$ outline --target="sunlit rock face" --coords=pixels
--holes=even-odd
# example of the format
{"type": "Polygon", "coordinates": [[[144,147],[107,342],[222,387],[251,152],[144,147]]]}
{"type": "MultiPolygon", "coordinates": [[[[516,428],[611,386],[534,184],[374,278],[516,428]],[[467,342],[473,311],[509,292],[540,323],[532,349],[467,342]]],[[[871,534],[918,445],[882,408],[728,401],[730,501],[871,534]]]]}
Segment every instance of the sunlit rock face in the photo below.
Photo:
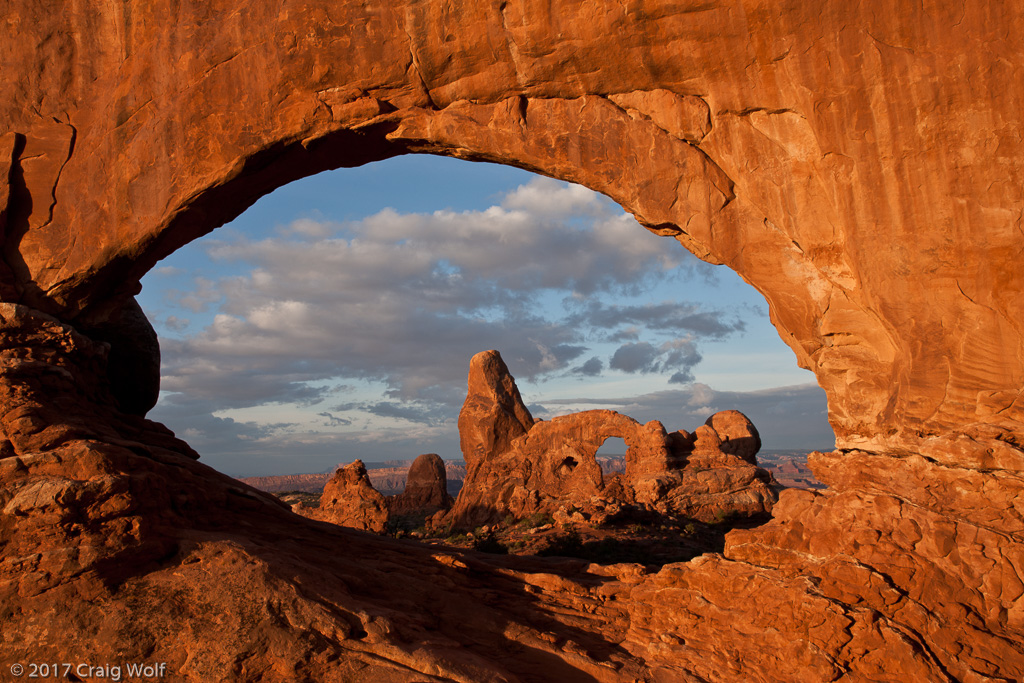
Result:
{"type": "Polygon", "coordinates": [[[703,259],[731,266],[766,296],[782,337],[824,386],[840,445],[875,450],[916,445],[969,429],[972,439],[994,439],[1020,431],[1024,379],[1016,263],[1021,233],[1021,153],[1013,62],[1020,48],[1010,37],[1023,22],[1019,12],[990,3],[899,11],[871,3],[832,3],[826,8],[794,2],[755,8],[740,4],[675,6],[568,1],[553,5],[428,2],[414,6],[321,2],[171,4],[139,1],[118,9],[93,1],[56,14],[39,3],[19,0],[9,7],[0,100],[0,170],[7,169],[5,251],[7,296],[66,319],[102,317],[110,296],[129,294],[154,260],[239,213],[259,196],[296,177],[415,150],[509,163],[584,184],[612,196],[652,230],[673,236],[703,259]]]}
{"type": "Polygon", "coordinates": [[[181,679],[370,677],[376,680],[630,680],[1012,680],[1024,678],[1024,587],[1022,282],[1018,262],[1024,240],[1021,111],[1024,11],[1014,3],[806,2],[441,2],[78,2],[55,9],[40,0],[9,0],[0,30],[0,300],[23,306],[4,310],[0,376],[3,662],[80,661],[84,655],[165,661],[181,679]],[[153,351],[114,356],[145,343],[145,326],[123,323],[140,277],[161,257],[241,212],[261,195],[299,176],[409,152],[428,152],[511,164],[589,186],[617,200],[651,230],[673,238],[706,260],[733,268],[764,295],[779,333],[825,388],[839,450],[810,461],[828,492],[783,492],[770,525],[731,535],[724,554],[646,574],[638,567],[540,569],[404,546],[302,519],[197,463],[187,446],[139,416],[154,394],[152,384],[129,392],[124,376],[153,369],[153,351]],[[39,625],[56,608],[66,623],[59,634],[39,625]]]}
{"type": "Polygon", "coordinates": [[[599,501],[634,505],[664,515],[678,515],[709,521],[737,514],[755,516],[769,512],[776,499],[769,472],[756,467],[755,455],[761,443],[755,427],[739,411],[724,411],[715,415],[692,436],[683,430],[669,435],[658,420],[644,424],[611,410],[589,410],[535,422],[522,401],[514,379],[496,350],[477,353],[470,362],[467,399],[458,419],[468,474],[452,512],[437,523],[466,529],[511,517],[519,519],[536,514],[551,514],[565,505],[588,507],[599,501]],[[627,445],[625,473],[606,479],[595,457],[602,444],[610,437],[622,438],[627,445]]]}
{"type": "Polygon", "coordinates": [[[389,518],[389,513],[386,498],[373,487],[364,464],[360,459],[338,469],[324,487],[319,508],[296,511],[313,518],[342,526],[378,533],[385,532],[389,518]]]}

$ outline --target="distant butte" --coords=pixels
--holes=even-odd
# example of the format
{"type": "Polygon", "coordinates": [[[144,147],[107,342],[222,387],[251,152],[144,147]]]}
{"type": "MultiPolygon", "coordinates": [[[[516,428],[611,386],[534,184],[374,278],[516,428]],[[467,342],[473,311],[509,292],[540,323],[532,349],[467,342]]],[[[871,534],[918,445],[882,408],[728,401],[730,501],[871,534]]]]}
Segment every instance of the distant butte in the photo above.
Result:
{"type": "MultiPolygon", "coordinates": [[[[31,662],[165,662],[169,680],[595,681],[1007,681],[1024,679],[1024,489],[1024,125],[1024,4],[1005,2],[623,2],[604,0],[346,3],[324,0],[169,2],[158,0],[52,2],[7,0],[0,25],[0,553],[0,670],[31,662]],[[810,467],[828,489],[783,491],[767,525],[728,533],[723,552],[660,568],[486,556],[382,538],[296,516],[275,499],[203,466],[190,446],[144,416],[159,395],[157,338],[131,297],[157,260],[236,216],[263,195],[301,176],[408,153],[427,153],[508,164],[591,187],[618,202],[666,244],[733,269],[765,296],[778,333],[825,390],[838,450],[811,456],[810,467]]],[[[462,446],[471,469],[516,438],[556,429],[500,402],[501,433],[477,432],[462,446]]],[[[585,463],[575,482],[594,481],[585,463]]],[[[702,458],[699,428],[691,457],[702,458]]]]}

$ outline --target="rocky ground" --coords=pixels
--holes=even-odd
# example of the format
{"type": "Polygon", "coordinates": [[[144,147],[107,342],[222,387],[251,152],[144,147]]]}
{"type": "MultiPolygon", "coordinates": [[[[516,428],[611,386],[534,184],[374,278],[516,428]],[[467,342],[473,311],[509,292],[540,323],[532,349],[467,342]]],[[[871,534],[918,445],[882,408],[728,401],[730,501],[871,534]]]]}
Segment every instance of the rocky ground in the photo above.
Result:
{"type": "MultiPolygon", "coordinates": [[[[688,561],[700,554],[723,551],[725,534],[736,528],[751,529],[767,521],[769,516],[746,516],[726,514],[707,522],[678,515],[662,515],[630,506],[623,506],[612,514],[595,518],[587,511],[575,509],[570,505],[551,514],[536,514],[520,519],[509,516],[499,522],[478,526],[470,530],[456,530],[450,527],[430,528],[424,514],[393,515],[384,534],[396,538],[418,541],[428,545],[475,550],[492,554],[530,556],[557,556],[583,559],[597,564],[636,563],[653,570],[667,563],[688,561]]],[[[758,459],[775,476],[779,488],[825,488],[809,470],[805,451],[761,451],[758,459]]],[[[281,491],[281,487],[296,480],[294,474],[280,477],[263,477],[242,480],[271,492],[290,507],[300,503],[304,508],[319,509],[323,487],[306,486],[299,490],[281,491]]],[[[609,474],[624,471],[625,456],[612,454],[598,458],[603,471],[609,474]]],[[[410,461],[388,462],[387,474],[405,467],[400,476],[403,488],[410,461]]],[[[376,489],[382,467],[373,467],[366,469],[376,489]]],[[[465,473],[464,463],[447,463],[448,473],[465,473]]],[[[456,490],[462,486],[461,478],[454,482],[456,490]]],[[[385,495],[396,493],[386,489],[385,495]]]]}
{"type": "Polygon", "coordinates": [[[709,523],[680,517],[651,517],[641,520],[625,520],[601,525],[558,523],[550,515],[537,515],[526,519],[480,527],[470,532],[445,535],[420,529],[405,530],[399,527],[393,533],[398,537],[421,538],[425,543],[461,548],[471,548],[483,552],[501,554],[550,556],[579,558],[598,564],[636,563],[655,570],[667,563],[688,561],[704,553],[723,551],[725,534],[735,528],[752,528],[766,521],[768,517],[736,519],[725,516],[721,521],[709,523]]]}
{"type": "MultiPolygon", "coordinates": [[[[433,529],[425,525],[425,515],[400,515],[392,518],[385,535],[395,538],[418,541],[427,545],[476,550],[487,553],[505,555],[566,557],[583,559],[597,564],[636,563],[654,570],[667,563],[688,561],[700,554],[723,551],[725,534],[736,528],[751,529],[767,521],[769,517],[743,517],[724,515],[718,520],[709,523],[680,516],[664,516],[626,507],[612,518],[599,521],[572,519],[573,510],[558,510],[555,515],[537,514],[518,520],[511,518],[463,532],[449,528],[433,529]]],[[[275,494],[289,507],[301,502],[307,508],[318,508],[320,501],[319,494],[302,491],[275,494]]]]}

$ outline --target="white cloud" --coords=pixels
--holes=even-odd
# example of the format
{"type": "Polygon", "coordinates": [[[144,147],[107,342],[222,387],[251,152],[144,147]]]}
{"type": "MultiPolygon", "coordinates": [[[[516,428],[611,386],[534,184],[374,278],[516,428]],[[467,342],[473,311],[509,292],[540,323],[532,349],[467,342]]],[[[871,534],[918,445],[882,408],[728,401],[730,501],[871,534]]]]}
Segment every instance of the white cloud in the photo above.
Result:
{"type": "Polygon", "coordinates": [[[388,208],[359,222],[315,224],[306,218],[293,224],[294,232],[311,239],[209,240],[207,250],[213,259],[250,265],[247,274],[219,279],[197,278],[195,292],[178,297],[183,306],[194,307],[221,300],[220,310],[202,332],[165,348],[165,385],[179,391],[212,391],[215,384],[248,389],[245,393],[225,388],[224,395],[259,403],[281,394],[295,396],[302,378],[342,376],[382,380],[403,398],[414,398],[436,386],[463,380],[467,359],[478,350],[497,347],[527,378],[564,369],[587,349],[582,331],[553,318],[535,302],[541,291],[559,291],[572,294],[616,291],[646,278],[664,277],[690,256],[673,242],[647,233],[611,203],[588,190],[541,179],[519,188],[505,199],[517,209],[493,206],[483,211],[400,214],[388,208]],[[553,204],[590,211],[586,224],[573,224],[544,212],[553,204]]]}
{"type": "Polygon", "coordinates": [[[507,195],[501,203],[502,209],[521,210],[529,214],[541,214],[549,216],[566,217],[577,215],[600,215],[606,213],[606,201],[597,193],[579,185],[570,185],[547,178],[538,177],[526,185],[519,187],[507,195]]]}
{"type": "Polygon", "coordinates": [[[220,300],[221,294],[215,281],[201,276],[195,278],[193,288],[187,292],[182,292],[178,290],[168,290],[167,297],[178,305],[195,313],[204,312],[211,304],[220,300]]]}
{"type": "MultiPolygon", "coordinates": [[[[330,440],[316,430],[330,425],[334,438],[349,443],[455,443],[454,420],[463,399],[468,359],[476,352],[497,347],[520,381],[563,376],[596,376],[606,367],[632,373],[663,373],[668,381],[691,382],[702,339],[721,339],[744,329],[734,312],[707,309],[685,301],[638,304],[617,303],[617,298],[679,274],[703,274],[697,261],[672,240],[651,235],[611,202],[586,189],[540,178],[509,193],[500,204],[480,211],[403,214],[387,208],[360,221],[336,222],[299,219],[268,239],[205,239],[206,254],[236,275],[196,278],[193,291],[169,293],[179,307],[198,312],[217,305],[204,330],[176,339],[163,339],[163,389],[174,394],[154,412],[156,419],[189,420],[189,428],[201,430],[196,447],[269,458],[273,448],[302,448],[307,455],[327,453],[330,440]],[[386,394],[373,400],[350,401],[344,410],[324,403],[344,381],[375,382],[386,394]],[[246,410],[275,404],[309,406],[308,425],[244,418],[246,410]],[[232,408],[237,419],[211,415],[232,408]],[[608,338],[626,342],[616,352],[608,338]]],[[[427,453],[425,445],[409,447],[427,453]]]]}

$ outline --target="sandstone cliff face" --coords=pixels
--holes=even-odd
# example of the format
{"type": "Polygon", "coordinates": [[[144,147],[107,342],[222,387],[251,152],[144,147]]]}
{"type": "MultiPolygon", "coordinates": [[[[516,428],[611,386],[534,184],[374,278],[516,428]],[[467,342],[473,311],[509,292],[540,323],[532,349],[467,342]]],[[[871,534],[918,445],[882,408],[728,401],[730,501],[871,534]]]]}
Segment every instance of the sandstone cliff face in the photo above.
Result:
{"type": "Polygon", "coordinates": [[[119,10],[94,0],[56,14],[37,0],[18,0],[9,7],[0,91],[0,162],[7,168],[5,252],[10,295],[64,319],[101,317],[112,295],[128,296],[155,260],[240,212],[259,196],[296,177],[415,150],[509,163],[587,185],[613,197],[653,230],[674,237],[703,259],[729,265],[766,296],[780,334],[825,388],[840,445],[875,450],[920,447],[971,428],[971,438],[989,440],[1021,429],[1024,362],[1019,324],[1020,281],[1015,276],[1021,229],[1021,155],[1014,72],[1024,11],[989,3],[923,9],[911,3],[829,3],[825,7],[793,2],[762,8],[727,2],[688,8],[567,0],[543,8],[527,1],[485,6],[469,1],[378,5],[289,0],[282,3],[209,2],[197,6],[135,0],[119,10]],[[968,282],[964,264],[986,264],[968,282]]]}
{"type": "Polygon", "coordinates": [[[20,661],[166,661],[180,679],[565,680],[1012,680],[1024,678],[1024,524],[1019,502],[1024,481],[1024,337],[1019,256],[1024,238],[1024,137],[1020,133],[1023,9],[1011,3],[809,2],[668,4],[650,1],[345,3],[324,0],[74,3],[10,0],[0,23],[0,292],[3,338],[0,350],[0,602],[4,607],[0,669],[20,661]],[[161,257],[240,212],[263,194],[298,176],[410,151],[513,164],[596,188],[707,261],[729,265],[766,296],[779,333],[825,388],[840,450],[811,460],[828,491],[784,493],[768,526],[730,536],[725,553],[650,574],[639,567],[525,564],[403,545],[303,519],[199,464],[189,447],[141,416],[149,390],[131,398],[116,388],[124,367],[153,367],[153,355],[114,361],[115,342],[147,335],[115,324],[143,274],[161,257]]]}
{"type": "Polygon", "coordinates": [[[682,515],[709,522],[726,514],[757,515],[769,512],[775,499],[769,473],[755,466],[760,440],[755,427],[739,411],[724,411],[713,416],[692,436],[683,431],[669,435],[658,420],[643,424],[611,410],[592,410],[529,423],[528,427],[508,416],[527,413],[513,378],[497,350],[477,353],[470,362],[467,399],[458,423],[467,461],[473,460],[453,510],[440,523],[469,528],[511,517],[522,518],[535,513],[551,513],[566,504],[588,506],[594,498],[638,505],[665,515],[682,515]],[[595,456],[598,450],[608,437],[621,437],[627,445],[625,472],[607,482],[595,456]],[[465,435],[487,434],[487,439],[469,438],[465,435]]]}

